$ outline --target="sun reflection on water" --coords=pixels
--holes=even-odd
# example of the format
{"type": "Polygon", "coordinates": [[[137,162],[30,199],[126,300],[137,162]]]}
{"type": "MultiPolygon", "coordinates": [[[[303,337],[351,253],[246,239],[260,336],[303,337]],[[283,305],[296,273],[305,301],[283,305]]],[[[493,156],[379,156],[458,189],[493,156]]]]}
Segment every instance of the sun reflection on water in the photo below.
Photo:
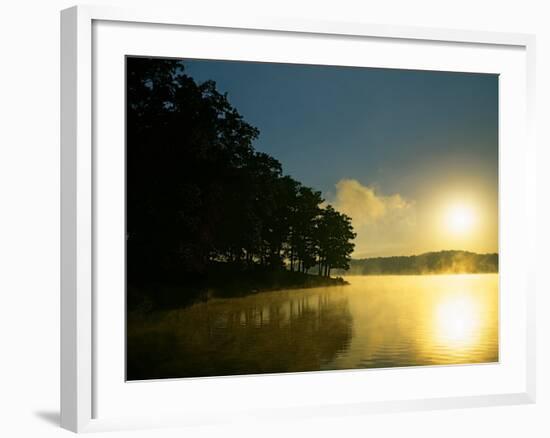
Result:
{"type": "Polygon", "coordinates": [[[439,342],[446,344],[448,347],[459,348],[468,346],[476,342],[481,324],[481,319],[479,309],[479,300],[475,300],[471,295],[460,295],[444,297],[438,304],[435,309],[435,321],[434,334],[439,342]]]}

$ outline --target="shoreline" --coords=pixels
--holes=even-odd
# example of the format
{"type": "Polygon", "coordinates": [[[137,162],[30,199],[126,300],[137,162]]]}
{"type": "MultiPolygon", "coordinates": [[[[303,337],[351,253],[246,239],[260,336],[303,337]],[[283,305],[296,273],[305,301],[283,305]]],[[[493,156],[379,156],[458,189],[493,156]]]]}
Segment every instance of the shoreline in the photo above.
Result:
{"type": "Polygon", "coordinates": [[[237,277],[217,278],[213,284],[195,285],[189,286],[182,281],[166,282],[154,282],[138,287],[134,285],[128,285],[127,292],[127,308],[128,312],[139,311],[148,311],[189,307],[195,304],[208,301],[212,299],[231,299],[271,292],[286,291],[293,291],[323,287],[349,286],[353,278],[368,277],[402,277],[441,276],[469,276],[493,274],[499,274],[499,272],[436,272],[414,273],[393,273],[341,274],[335,277],[325,277],[311,274],[288,271],[275,271],[273,272],[263,272],[259,279],[251,273],[242,273],[237,277]]]}
{"type": "Polygon", "coordinates": [[[127,309],[130,313],[135,310],[150,311],[161,309],[167,309],[187,307],[216,298],[236,298],[268,292],[284,291],[350,285],[342,276],[332,277],[327,277],[292,271],[263,271],[223,273],[218,273],[207,279],[194,279],[190,284],[185,282],[185,278],[180,278],[170,281],[151,281],[140,285],[128,284],[127,289],[127,309]]]}
{"type": "Polygon", "coordinates": [[[343,278],[354,277],[366,277],[399,276],[425,276],[464,275],[477,275],[496,274],[500,273],[497,271],[490,271],[486,272],[435,272],[413,273],[378,273],[356,274],[343,274],[343,278]]]}

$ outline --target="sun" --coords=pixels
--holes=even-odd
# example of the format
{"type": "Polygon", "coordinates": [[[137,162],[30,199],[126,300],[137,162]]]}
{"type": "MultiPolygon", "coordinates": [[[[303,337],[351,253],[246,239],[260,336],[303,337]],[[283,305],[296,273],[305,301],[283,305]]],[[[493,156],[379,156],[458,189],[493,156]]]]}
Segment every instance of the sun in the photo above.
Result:
{"type": "Polygon", "coordinates": [[[465,204],[454,204],[448,209],[446,217],[447,225],[450,231],[456,234],[464,234],[472,230],[476,221],[476,217],[474,209],[470,206],[465,204]]]}

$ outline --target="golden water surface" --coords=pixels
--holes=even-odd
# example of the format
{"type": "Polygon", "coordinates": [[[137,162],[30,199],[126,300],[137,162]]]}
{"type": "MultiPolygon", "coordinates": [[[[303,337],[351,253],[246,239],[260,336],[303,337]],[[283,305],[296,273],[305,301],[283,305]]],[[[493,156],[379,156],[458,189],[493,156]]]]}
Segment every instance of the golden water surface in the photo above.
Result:
{"type": "Polygon", "coordinates": [[[473,275],[354,276],[345,278],[351,285],[261,293],[241,298],[215,299],[186,308],[158,313],[137,319],[130,318],[128,324],[128,379],[138,379],[288,372],[427,365],[481,363],[498,361],[498,274],[477,274],[473,275]]]}

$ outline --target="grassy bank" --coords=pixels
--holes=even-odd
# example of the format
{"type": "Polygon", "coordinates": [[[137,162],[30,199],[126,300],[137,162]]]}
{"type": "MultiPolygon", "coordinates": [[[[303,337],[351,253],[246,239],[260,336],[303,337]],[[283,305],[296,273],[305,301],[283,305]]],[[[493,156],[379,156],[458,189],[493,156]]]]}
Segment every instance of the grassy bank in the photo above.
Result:
{"type": "Polygon", "coordinates": [[[282,269],[278,270],[263,269],[258,267],[254,269],[232,269],[226,266],[216,266],[208,274],[175,276],[158,281],[143,281],[138,284],[128,284],[127,293],[127,305],[129,311],[138,310],[147,311],[157,309],[167,309],[187,306],[216,297],[228,298],[239,297],[262,292],[271,291],[329,286],[340,286],[348,284],[345,280],[339,277],[335,278],[290,271],[282,269]]]}

